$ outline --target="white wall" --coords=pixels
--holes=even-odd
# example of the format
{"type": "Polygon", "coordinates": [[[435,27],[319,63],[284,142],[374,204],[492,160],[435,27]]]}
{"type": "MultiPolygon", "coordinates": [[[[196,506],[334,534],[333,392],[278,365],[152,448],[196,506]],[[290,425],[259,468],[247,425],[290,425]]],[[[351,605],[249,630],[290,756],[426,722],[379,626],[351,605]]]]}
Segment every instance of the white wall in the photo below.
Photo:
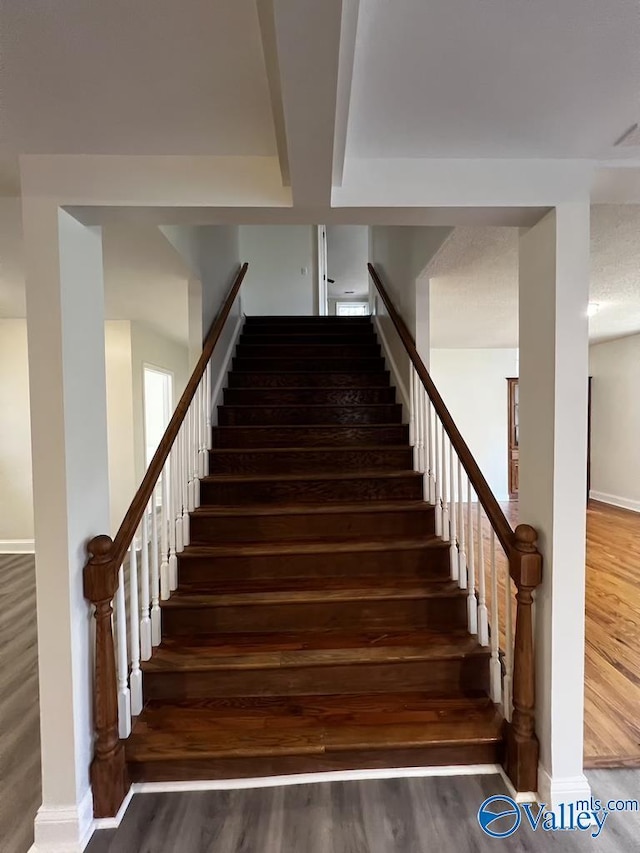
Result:
{"type": "Polygon", "coordinates": [[[215,318],[232,284],[240,263],[239,240],[239,226],[224,226],[162,226],[160,230],[179,253],[196,278],[200,280],[202,287],[202,322],[204,335],[215,318]]]}
{"type": "MultiPolygon", "coordinates": [[[[411,226],[372,226],[369,232],[369,257],[379,272],[391,301],[402,317],[417,345],[419,353],[428,367],[429,355],[429,304],[428,281],[425,277],[428,264],[453,229],[443,227],[411,226]]],[[[373,294],[373,313],[378,314],[380,326],[391,350],[402,382],[409,389],[409,360],[380,299],[373,294]]]]}
{"type": "Polygon", "coordinates": [[[242,309],[246,315],[311,315],[317,313],[317,294],[315,268],[315,244],[316,228],[308,225],[288,226],[240,226],[240,253],[243,260],[250,264],[242,295],[242,309]]]}
{"type": "MultiPolygon", "coordinates": [[[[127,321],[106,321],[105,326],[105,350],[111,532],[115,533],[134,495],[145,469],[142,382],[143,363],[150,363],[174,373],[174,406],[189,378],[188,349],[138,323],[127,321]]],[[[0,544],[26,540],[25,547],[30,547],[33,539],[33,498],[31,464],[30,417],[26,320],[0,320],[0,497],[2,505],[0,516],[0,544]]]]}
{"type": "Polygon", "coordinates": [[[13,320],[0,320],[0,506],[0,540],[33,540],[33,518],[28,368],[26,320],[17,319],[13,320]]]}
{"type": "Polygon", "coordinates": [[[445,403],[497,499],[503,501],[508,500],[507,459],[508,426],[507,377],[517,376],[518,354],[517,349],[431,349],[431,375],[445,403]]]}
{"type": "Polygon", "coordinates": [[[592,377],[591,463],[591,497],[640,512],[640,453],[638,449],[640,428],[640,334],[590,346],[590,373],[592,377]]]}
{"type": "Polygon", "coordinates": [[[137,487],[134,448],[134,418],[133,377],[130,321],[106,321],[105,326],[105,348],[109,474],[111,534],[115,534],[130,504],[137,487]]]}

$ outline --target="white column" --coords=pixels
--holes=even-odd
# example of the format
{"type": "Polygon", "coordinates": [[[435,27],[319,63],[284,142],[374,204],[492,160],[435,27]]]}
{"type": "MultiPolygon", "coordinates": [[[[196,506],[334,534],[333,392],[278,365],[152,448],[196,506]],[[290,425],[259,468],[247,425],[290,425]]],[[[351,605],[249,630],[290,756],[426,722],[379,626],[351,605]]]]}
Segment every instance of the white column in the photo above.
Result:
{"type": "Polygon", "coordinates": [[[93,536],[110,531],[107,445],[102,247],[101,229],[84,227],[49,199],[23,197],[23,221],[28,333],[36,562],[43,803],[35,822],[36,849],[46,850],[56,843],[66,851],[81,851],[92,821],[92,804],[88,768],[92,757],[91,610],[83,595],[83,568],[86,560],[85,543],[93,536]]]}
{"type": "Polygon", "coordinates": [[[589,283],[589,205],[586,201],[562,204],[520,236],[520,519],[539,529],[539,547],[543,555],[543,582],[536,595],[537,731],[541,746],[539,788],[545,802],[555,804],[588,796],[589,786],[583,771],[585,526],[588,342],[587,310],[589,283]]]}

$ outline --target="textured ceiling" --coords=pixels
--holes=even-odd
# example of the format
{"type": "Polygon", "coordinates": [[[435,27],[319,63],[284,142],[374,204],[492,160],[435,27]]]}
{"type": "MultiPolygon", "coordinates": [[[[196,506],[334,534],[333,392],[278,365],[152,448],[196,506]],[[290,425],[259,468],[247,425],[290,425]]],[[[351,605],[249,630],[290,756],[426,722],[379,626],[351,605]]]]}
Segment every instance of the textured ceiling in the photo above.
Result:
{"type": "Polygon", "coordinates": [[[346,154],[352,157],[601,157],[638,118],[640,67],[640,4],[635,0],[447,0],[367,0],[360,5],[346,154]]]}
{"type": "Polygon", "coordinates": [[[1,16],[2,38],[2,151],[27,153],[194,154],[272,155],[277,150],[255,0],[65,0],[2,0],[1,16]]]}
{"type": "Polygon", "coordinates": [[[514,228],[465,228],[455,228],[428,270],[431,281],[430,301],[431,317],[431,346],[436,347],[506,347],[517,346],[518,332],[518,230],[514,228]]]}
{"type": "MultiPolygon", "coordinates": [[[[430,267],[429,274],[432,280],[431,299],[431,338],[433,347],[516,347],[518,340],[518,231],[514,228],[456,228],[430,267]]],[[[640,206],[592,206],[590,300],[598,304],[599,310],[590,320],[590,341],[595,342],[640,332],[640,206]]]]}

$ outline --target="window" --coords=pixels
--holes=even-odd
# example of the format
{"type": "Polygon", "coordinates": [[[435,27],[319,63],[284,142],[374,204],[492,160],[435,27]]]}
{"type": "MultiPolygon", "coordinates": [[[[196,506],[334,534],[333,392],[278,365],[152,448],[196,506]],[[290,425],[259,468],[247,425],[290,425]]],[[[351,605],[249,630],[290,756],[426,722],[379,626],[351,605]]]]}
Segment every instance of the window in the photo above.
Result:
{"type": "Polygon", "coordinates": [[[369,314],[369,307],[367,302],[336,302],[336,316],[365,316],[369,314]]]}
{"type": "Polygon", "coordinates": [[[148,467],[169,422],[173,408],[173,377],[171,373],[158,368],[145,365],[143,378],[145,455],[145,463],[148,467]]]}

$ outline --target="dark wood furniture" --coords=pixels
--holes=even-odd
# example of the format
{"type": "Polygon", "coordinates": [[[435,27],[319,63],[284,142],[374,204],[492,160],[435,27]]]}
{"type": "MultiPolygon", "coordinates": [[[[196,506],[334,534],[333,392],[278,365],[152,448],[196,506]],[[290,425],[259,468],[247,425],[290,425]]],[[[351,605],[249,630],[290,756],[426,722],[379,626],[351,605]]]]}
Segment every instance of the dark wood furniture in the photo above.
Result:
{"type": "Polygon", "coordinates": [[[519,475],[519,379],[507,377],[508,417],[508,490],[510,501],[518,498],[519,475]]]}

